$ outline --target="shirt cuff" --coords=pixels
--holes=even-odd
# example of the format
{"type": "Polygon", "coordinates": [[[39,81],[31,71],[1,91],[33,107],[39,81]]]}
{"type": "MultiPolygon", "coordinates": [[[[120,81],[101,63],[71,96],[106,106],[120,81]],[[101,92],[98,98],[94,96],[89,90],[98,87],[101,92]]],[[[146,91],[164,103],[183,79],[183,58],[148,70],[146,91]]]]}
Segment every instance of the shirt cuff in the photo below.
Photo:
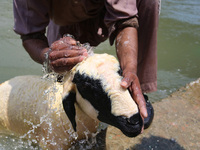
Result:
{"type": "Polygon", "coordinates": [[[133,27],[137,29],[139,28],[139,26],[137,16],[136,16],[126,19],[120,20],[112,24],[109,29],[109,39],[110,45],[113,45],[115,39],[118,33],[123,29],[127,27],[133,27]]]}
{"type": "Polygon", "coordinates": [[[21,35],[21,38],[23,42],[27,40],[34,39],[39,39],[47,42],[47,37],[45,35],[45,31],[40,31],[42,32],[37,32],[29,34],[23,35],[21,35]]]}

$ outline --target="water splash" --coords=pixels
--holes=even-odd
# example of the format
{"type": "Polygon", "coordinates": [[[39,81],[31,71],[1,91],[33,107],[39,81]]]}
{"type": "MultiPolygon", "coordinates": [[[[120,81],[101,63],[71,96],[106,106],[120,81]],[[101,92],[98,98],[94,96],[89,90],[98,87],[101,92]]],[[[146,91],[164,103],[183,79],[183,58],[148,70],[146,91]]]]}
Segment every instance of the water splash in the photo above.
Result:
{"type": "Polygon", "coordinates": [[[0,145],[0,149],[2,150],[6,150],[10,149],[15,150],[42,150],[37,144],[36,141],[32,140],[34,141],[27,140],[22,138],[19,138],[11,134],[11,135],[4,134],[0,134],[0,141],[1,141],[0,145]]]}
{"type": "MultiPolygon", "coordinates": [[[[85,130],[86,129],[84,133],[86,137],[86,139],[82,140],[79,142],[74,142],[74,140],[78,139],[78,134],[69,126],[70,122],[65,121],[61,123],[58,123],[56,126],[52,125],[56,123],[54,121],[51,117],[51,115],[56,113],[58,116],[61,112],[61,110],[57,110],[57,108],[54,108],[54,105],[57,100],[56,99],[56,95],[59,91],[58,86],[58,84],[63,85],[62,81],[64,74],[61,75],[55,72],[51,69],[49,60],[48,55],[51,50],[50,48],[49,50],[45,55],[46,60],[43,65],[42,69],[43,73],[42,79],[48,81],[46,82],[50,83],[50,87],[49,87],[43,91],[43,97],[42,104],[44,105],[48,105],[49,109],[48,113],[40,117],[39,123],[36,124],[34,121],[30,120],[24,119],[24,123],[31,127],[31,129],[24,134],[19,137],[14,136],[4,136],[0,137],[0,139],[2,138],[5,142],[2,141],[0,144],[0,150],[4,147],[8,148],[9,146],[7,145],[12,145],[12,149],[23,149],[38,150],[42,149],[37,145],[39,144],[36,139],[40,139],[40,140],[43,144],[44,145],[48,144],[53,145],[53,146],[59,144],[55,141],[58,139],[67,145],[70,141],[72,145],[79,145],[80,148],[83,143],[84,143],[85,147],[85,149],[89,149],[97,143],[96,138],[97,133],[90,133],[88,129],[85,126],[85,130]],[[69,135],[70,136],[64,139],[59,138],[59,137],[60,136],[53,132],[55,127],[56,128],[62,128],[67,125],[69,125],[68,130],[63,131],[69,135]],[[45,122],[45,128],[41,129],[48,133],[46,137],[40,137],[34,134],[45,122]],[[57,82],[59,77],[61,77],[61,82],[59,83],[57,82]],[[88,135],[92,135],[91,139],[88,135]]],[[[78,43],[76,44],[87,49],[88,51],[89,56],[93,55],[93,47],[91,47],[89,43],[82,44],[78,43]]],[[[33,114],[38,115],[39,111],[35,111],[33,114]]],[[[79,121],[84,127],[84,124],[79,120],[79,121]]],[[[72,147],[73,150],[73,146],[72,147]]]]}

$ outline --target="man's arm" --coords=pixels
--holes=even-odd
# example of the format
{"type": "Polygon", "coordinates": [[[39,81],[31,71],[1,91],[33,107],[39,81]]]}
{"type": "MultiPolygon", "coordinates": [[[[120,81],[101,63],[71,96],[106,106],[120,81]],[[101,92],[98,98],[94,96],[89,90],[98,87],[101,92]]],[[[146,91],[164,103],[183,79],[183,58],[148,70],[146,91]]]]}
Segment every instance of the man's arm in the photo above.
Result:
{"type": "Polygon", "coordinates": [[[44,60],[45,62],[45,57],[44,55],[49,49],[48,43],[43,40],[39,39],[30,39],[23,41],[23,45],[25,49],[29,54],[32,59],[38,63],[43,64],[44,60]]]}
{"type": "Polygon", "coordinates": [[[117,54],[121,67],[123,71],[123,78],[121,84],[122,87],[125,88],[129,88],[130,91],[134,100],[135,100],[138,105],[140,112],[141,116],[144,118],[146,118],[148,116],[146,107],[146,103],[143,96],[138,77],[137,76],[137,68],[138,48],[138,38],[137,29],[133,27],[127,27],[125,28],[119,32],[116,38],[116,50],[117,54]]]}

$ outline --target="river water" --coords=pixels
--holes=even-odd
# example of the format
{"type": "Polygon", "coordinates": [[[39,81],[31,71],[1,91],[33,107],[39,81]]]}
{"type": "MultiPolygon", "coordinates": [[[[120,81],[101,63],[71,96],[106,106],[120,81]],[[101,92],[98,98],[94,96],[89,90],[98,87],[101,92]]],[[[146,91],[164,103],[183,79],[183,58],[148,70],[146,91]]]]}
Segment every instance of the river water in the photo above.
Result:
{"type": "MultiPolygon", "coordinates": [[[[169,95],[178,89],[182,86],[200,77],[200,0],[162,0],[162,6],[159,25],[158,40],[158,91],[150,94],[150,99],[155,102],[169,95]]],[[[13,77],[21,75],[31,74],[42,75],[42,69],[41,65],[34,63],[30,58],[23,48],[19,36],[14,33],[12,29],[13,25],[12,4],[12,0],[0,0],[0,83],[13,77]]],[[[110,47],[107,40],[96,48],[95,52],[100,53],[108,52],[107,53],[115,55],[115,51],[114,47],[110,47]]],[[[10,149],[7,147],[2,147],[2,149],[10,149]]],[[[7,142],[9,146],[10,142],[7,142]]],[[[1,140],[0,145],[1,147],[1,140]]]]}

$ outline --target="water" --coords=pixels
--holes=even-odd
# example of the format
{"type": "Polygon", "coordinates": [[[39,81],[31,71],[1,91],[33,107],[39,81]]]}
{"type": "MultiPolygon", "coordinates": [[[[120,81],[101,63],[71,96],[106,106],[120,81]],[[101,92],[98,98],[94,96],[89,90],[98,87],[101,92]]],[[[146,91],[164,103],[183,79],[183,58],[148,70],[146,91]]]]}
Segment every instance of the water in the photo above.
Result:
{"type": "Polygon", "coordinates": [[[152,100],[155,101],[165,97],[172,93],[182,86],[183,86],[189,82],[196,79],[200,77],[200,58],[199,60],[200,52],[200,0],[193,0],[189,1],[185,0],[162,0],[162,8],[159,25],[158,40],[158,91],[150,95],[152,100]]]}
{"type": "MultiPolygon", "coordinates": [[[[162,9],[160,19],[158,37],[158,91],[150,94],[150,99],[153,101],[157,101],[169,95],[181,87],[190,82],[200,77],[200,30],[200,0],[162,0],[162,9]]],[[[18,35],[15,34],[12,29],[13,25],[12,6],[12,0],[0,0],[0,70],[0,83],[13,77],[21,75],[30,74],[42,75],[42,69],[41,65],[34,63],[22,47],[21,42],[18,35]]],[[[19,149],[18,145],[23,142],[24,146],[22,149],[31,149],[26,146],[28,145],[27,141],[22,141],[16,137],[4,135],[0,134],[0,149],[10,150],[14,148],[19,149]]],[[[97,47],[95,52],[100,53],[108,52],[107,53],[115,55],[114,47],[110,47],[107,41],[97,47]]]]}

